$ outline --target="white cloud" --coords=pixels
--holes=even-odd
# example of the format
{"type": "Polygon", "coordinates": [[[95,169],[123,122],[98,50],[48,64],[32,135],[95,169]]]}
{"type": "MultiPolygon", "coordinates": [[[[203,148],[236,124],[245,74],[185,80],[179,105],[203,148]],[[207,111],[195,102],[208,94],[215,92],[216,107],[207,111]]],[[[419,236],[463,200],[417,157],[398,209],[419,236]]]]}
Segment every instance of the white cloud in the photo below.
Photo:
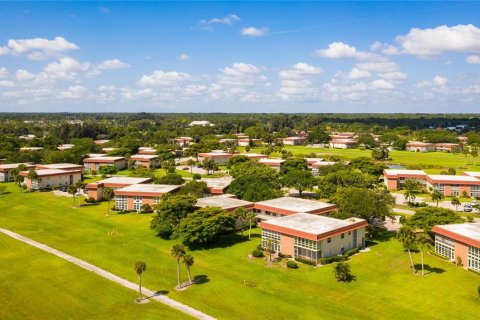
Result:
{"type": "Polygon", "coordinates": [[[28,71],[21,69],[20,69],[15,72],[15,78],[19,81],[27,81],[35,79],[35,74],[31,73],[28,71]]]}
{"type": "Polygon", "coordinates": [[[40,60],[52,55],[72,50],[78,49],[77,45],[68,41],[62,37],[56,37],[55,39],[49,40],[44,38],[22,39],[17,40],[13,39],[8,40],[7,45],[8,46],[0,47],[0,55],[10,55],[17,56],[25,53],[29,59],[36,60],[40,60]]]}
{"type": "Polygon", "coordinates": [[[79,74],[88,72],[90,69],[90,63],[86,62],[82,63],[72,58],[68,57],[62,57],[57,61],[49,63],[44,69],[45,74],[50,78],[55,79],[59,79],[72,80],[78,76],[79,74]]]}
{"type": "Polygon", "coordinates": [[[8,70],[4,67],[0,67],[0,78],[6,77],[8,74],[8,70]]]}
{"type": "Polygon", "coordinates": [[[319,57],[332,58],[330,59],[349,58],[353,58],[361,60],[365,60],[370,59],[375,57],[375,54],[367,52],[361,51],[357,51],[355,47],[349,45],[342,42],[333,42],[328,45],[328,48],[324,49],[319,49],[315,51],[315,55],[319,57]]]}
{"type": "Polygon", "coordinates": [[[213,29],[212,25],[218,24],[231,25],[238,21],[241,21],[240,17],[234,14],[231,14],[227,16],[222,18],[212,18],[208,20],[201,20],[199,23],[202,28],[208,31],[213,31],[213,29]]]}
{"type": "Polygon", "coordinates": [[[432,81],[434,85],[441,86],[443,86],[447,84],[448,83],[448,79],[446,77],[440,76],[438,76],[438,75],[434,77],[433,81],[432,81]]]}
{"type": "Polygon", "coordinates": [[[281,81],[281,86],[277,93],[278,97],[283,100],[303,100],[312,99],[318,96],[318,91],[314,86],[311,79],[312,77],[323,73],[323,69],[301,62],[300,62],[287,69],[281,70],[279,73],[279,77],[281,81]]]}
{"type": "Polygon", "coordinates": [[[245,36],[256,37],[264,36],[265,35],[268,33],[269,29],[265,27],[261,28],[251,27],[246,27],[241,30],[241,34],[245,36]]]}
{"type": "Polygon", "coordinates": [[[139,81],[139,85],[144,86],[175,86],[183,82],[193,80],[192,76],[186,73],[174,71],[166,72],[160,70],[156,70],[150,75],[143,75],[139,81]]]}
{"type": "Polygon", "coordinates": [[[437,75],[431,80],[433,81],[424,81],[426,80],[417,83],[415,86],[418,88],[435,87],[433,86],[440,87],[445,87],[448,83],[448,78],[441,76],[437,75]]]}
{"type": "Polygon", "coordinates": [[[130,65],[117,59],[111,59],[109,60],[105,60],[99,64],[97,68],[101,70],[110,69],[119,69],[128,68],[131,66],[130,65]]]}
{"type": "Polygon", "coordinates": [[[398,71],[395,72],[379,73],[379,76],[385,79],[390,80],[405,80],[409,77],[406,74],[398,71]]]}
{"type": "Polygon", "coordinates": [[[186,61],[191,60],[191,57],[187,54],[185,53],[180,54],[177,58],[177,60],[182,61],[186,61]]]}
{"type": "Polygon", "coordinates": [[[370,87],[371,89],[375,90],[380,89],[385,90],[389,90],[394,88],[394,85],[391,83],[383,79],[379,79],[371,82],[370,87]]]}
{"type": "Polygon", "coordinates": [[[353,67],[350,72],[347,73],[341,72],[340,71],[335,74],[335,77],[347,79],[356,80],[356,79],[369,78],[371,77],[371,73],[370,72],[366,70],[362,70],[356,67],[353,67]]]}
{"type": "Polygon", "coordinates": [[[5,80],[1,80],[0,83],[0,87],[13,87],[16,85],[11,81],[5,80]]]}
{"type": "Polygon", "coordinates": [[[396,42],[401,46],[401,53],[419,56],[436,56],[446,52],[472,52],[476,53],[480,52],[480,29],[471,24],[466,25],[459,25],[450,27],[445,25],[439,26],[435,28],[422,29],[416,28],[412,28],[408,34],[396,37],[396,42]]]}
{"type": "Polygon", "coordinates": [[[469,64],[476,64],[480,65],[480,56],[478,55],[471,55],[466,57],[466,62],[469,64]]]}
{"type": "Polygon", "coordinates": [[[372,62],[362,63],[356,64],[357,68],[371,72],[380,73],[385,73],[398,71],[399,67],[396,63],[390,61],[387,61],[383,62],[372,62]]]}
{"type": "Polygon", "coordinates": [[[59,90],[57,98],[60,99],[70,99],[75,100],[83,98],[88,91],[84,86],[78,85],[74,85],[76,86],[71,86],[64,90],[59,90]]]}

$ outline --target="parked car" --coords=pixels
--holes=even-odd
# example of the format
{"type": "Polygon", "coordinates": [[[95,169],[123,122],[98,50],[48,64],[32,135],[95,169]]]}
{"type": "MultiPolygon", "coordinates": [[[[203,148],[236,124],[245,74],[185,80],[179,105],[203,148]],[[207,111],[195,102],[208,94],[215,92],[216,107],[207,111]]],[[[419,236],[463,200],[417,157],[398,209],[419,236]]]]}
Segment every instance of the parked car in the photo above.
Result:
{"type": "Polygon", "coordinates": [[[477,203],[477,200],[472,200],[470,203],[471,206],[473,206],[477,205],[478,201],[477,203]]]}
{"type": "Polygon", "coordinates": [[[473,209],[472,205],[469,204],[465,204],[463,208],[463,211],[466,212],[472,212],[473,210],[473,209]]]}

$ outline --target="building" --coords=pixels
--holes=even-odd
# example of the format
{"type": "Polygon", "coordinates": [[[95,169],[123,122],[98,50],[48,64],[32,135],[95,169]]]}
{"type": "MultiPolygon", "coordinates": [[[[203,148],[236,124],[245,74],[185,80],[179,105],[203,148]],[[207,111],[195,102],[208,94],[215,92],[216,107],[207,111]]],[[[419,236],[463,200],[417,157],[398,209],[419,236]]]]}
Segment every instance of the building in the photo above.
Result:
{"type": "Polygon", "coordinates": [[[71,170],[51,169],[36,169],[37,178],[31,180],[28,176],[30,171],[23,171],[19,174],[24,177],[25,184],[28,190],[40,190],[49,189],[74,185],[79,181],[81,181],[82,175],[82,171],[79,170],[75,171],[71,170]]]}
{"type": "Polygon", "coordinates": [[[103,157],[109,156],[105,153],[93,153],[86,155],[90,158],[94,158],[103,157]]]}
{"type": "Polygon", "coordinates": [[[358,146],[358,142],[356,139],[348,138],[338,138],[334,139],[331,139],[329,143],[330,148],[347,149],[357,148],[358,146]]]}
{"type": "Polygon", "coordinates": [[[98,181],[99,182],[90,183],[86,185],[88,197],[97,200],[102,200],[103,190],[106,188],[111,188],[115,190],[137,184],[146,184],[151,182],[153,179],[149,178],[125,177],[113,177],[98,181]]]}
{"type": "Polygon", "coordinates": [[[175,143],[181,146],[182,147],[188,147],[193,140],[193,138],[189,137],[178,137],[174,139],[175,143]]]}
{"type": "Polygon", "coordinates": [[[127,168],[127,161],[125,157],[121,157],[105,156],[107,157],[88,158],[84,159],[83,162],[85,166],[85,169],[91,171],[98,171],[101,166],[115,166],[117,169],[122,170],[126,168],[127,168]]]}
{"type": "Polygon", "coordinates": [[[283,138],[282,140],[284,145],[291,145],[295,146],[298,145],[302,145],[306,140],[306,138],[297,136],[293,136],[295,137],[291,137],[283,138]]]}
{"type": "Polygon", "coordinates": [[[199,208],[212,207],[218,207],[224,210],[231,212],[238,208],[244,208],[248,210],[253,209],[253,202],[246,201],[235,198],[237,197],[233,195],[224,194],[226,195],[220,195],[203,198],[199,198],[196,203],[195,207],[199,208]]]}
{"type": "Polygon", "coordinates": [[[320,258],[333,256],[341,254],[347,250],[354,248],[359,248],[365,246],[365,229],[368,225],[366,220],[358,218],[351,218],[343,220],[322,216],[314,215],[307,213],[298,213],[274,219],[269,219],[260,223],[260,227],[262,230],[262,247],[267,248],[267,242],[271,242],[274,252],[289,255],[295,258],[299,257],[305,259],[318,263],[320,258]]]}
{"type": "Polygon", "coordinates": [[[241,146],[245,147],[246,146],[260,146],[262,143],[262,139],[255,139],[243,138],[239,138],[238,141],[238,145],[241,146]]]}
{"type": "Polygon", "coordinates": [[[480,223],[465,223],[463,224],[437,225],[432,228],[432,230],[435,234],[435,252],[440,255],[452,261],[457,261],[457,257],[459,257],[464,268],[472,269],[480,273],[480,223]]]}
{"type": "Polygon", "coordinates": [[[28,134],[26,135],[22,135],[18,137],[18,138],[22,140],[31,141],[37,138],[36,137],[36,136],[32,134],[28,134]]]}
{"type": "Polygon", "coordinates": [[[130,160],[134,160],[135,162],[135,166],[142,166],[146,168],[158,168],[160,165],[160,159],[158,155],[136,154],[138,155],[135,155],[131,156],[130,160]]]}
{"type": "Polygon", "coordinates": [[[138,150],[138,154],[149,155],[154,155],[158,152],[157,151],[155,148],[151,147],[140,147],[138,150]]]}
{"type": "Polygon", "coordinates": [[[436,145],[432,143],[428,143],[416,141],[409,141],[406,145],[406,149],[407,151],[422,152],[431,152],[436,150],[436,145]]]}
{"type": "Polygon", "coordinates": [[[21,146],[20,151],[38,151],[43,150],[43,147],[22,147],[21,146]]]}
{"type": "Polygon", "coordinates": [[[396,190],[401,189],[401,185],[407,180],[414,179],[421,183],[423,187],[426,187],[426,183],[427,175],[424,171],[420,170],[395,169],[394,169],[384,169],[384,182],[388,190],[396,190]]]}
{"type": "Polygon", "coordinates": [[[209,190],[210,194],[215,195],[221,195],[226,193],[226,190],[230,184],[232,180],[222,179],[211,179],[205,178],[200,181],[207,183],[207,187],[209,190]]]}
{"type": "Polygon", "coordinates": [[[14,177],[11,173],[12,170],[23,164],[27,167],[27,170],[34,168],[35,168],[35,164],[25,163],[15,163],[11,164],[1,164],[0,167],[0,182],[6,182],[13,181],[14,177]]]}
{"type": "Polygon", "coordinates": [[[204,120],[200,121],[193,121],[188,124],[188,126],[192,127],[193,126],[215,126],[214,124],[209,121],[205,121],[204,120]]]}
{"type": "Polygon", "coordinates": [[[238,139],[222,138],[224,139],[220,139],[219,142],[221,144],[232,144],[234,146],[238,146],[238,139]]]}
{"type": "Polygon", "coordinates": [[[284,170],[284,164],[286,161],[287,160],[279,159],[273,159],[261,158],[258,162],[266,165],[273,169],[277,170],[279,172],[283,172],[284,170]]]}
{"type": "Polygon", "coordinates": [[[199,161],[202,162],[206,159],[210,159],[214,160],[217,164],[222,165],[226,164],[228,160],[234,156],[234,154],[222,152],[208,152],[206,153],[199,153],[198,156],[199,161]]]}
{"type": "Polygon", "coordinates": [[[94,144],[97,145],[102,145],[109,142],[111,140],[94,140],[94,144]]]}
{"type": "Polygon", "coordinates": [[[312,174],[317,177],[320,173],[320,168],[327,166],[331,166],[332,165],[337,164],[337,162],[327,161],[319,161],[314,163],[310,166],[312,174]]]}
{"type": "Polygon", "coordinates": [[[254,203],[254,210],[261,219],[268,219],[272,217],[279,217],[294,214],[300,212],[308,213],[318,215],[328,215],[328,213],[337,209],[336,205],[328,203],[305,199],[292,197],[279,197],[281,198],[272,199],[254,203]]]}
{"type": "Polygon", "coordinates": [[[178,185],[170,185],[148,184],[132,184],[132,185],[114,190],[115,198],[115,207],[117,210],[130,211],[140,211],[143,205],[147,204],[151,207],[159,203],[164,195],[168,193],[176,192],[181,187],[178,185]]]}
{"type": "Polygon", "coordinates": [[[267,155],[255,153],[243,153],[238,155],[249,157],[247,158],[258,160],[263,159],[267,159],[268,157],[267,155]]]}
{"type": "Polygon", "coordinates": [[[111,147],[105,147],[101,149],[102,151],[103,152],[108,154],[108,153],[118,149],[119,148],[111,147]]]}
{"type": "Polygon", "coordinates": [[[69,171],[83,171],[84,167],[83,165],[74,164],[68,163],[59,163],[55,164],[40,164],[36,165],[36,168],[39,169],[57,169],[69,171]]]}
{"type": "Polygon", "coordinates": [[[57,149],[61,151],[67,150],[72,148],[76,145],[72,144],[63,144],[57,147],[57,149]]]}
{"type": "Polygon", "coordinates": [[[463,149],[461,145],[456,143],[436,143],[435,145],[436,151],[441,151],[448,152],[452,153],[461,151],[463,149]]]}

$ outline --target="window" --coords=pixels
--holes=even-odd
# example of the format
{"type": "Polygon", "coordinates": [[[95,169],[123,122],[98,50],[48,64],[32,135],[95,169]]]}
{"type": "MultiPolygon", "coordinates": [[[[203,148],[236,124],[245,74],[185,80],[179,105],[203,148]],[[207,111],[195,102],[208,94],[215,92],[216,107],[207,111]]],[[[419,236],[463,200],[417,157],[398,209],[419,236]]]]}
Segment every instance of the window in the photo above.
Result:
{"type": "Polygon", "coordinates": [[[118,210],[128,210],[127,203],[127,196],[120,195],[116,195],[118,196],[115,196],[115,208],[118,210]]]}
{"type": "Polygon", "coordinates": [[[468,253],[468,268],[472,269],[476,271],[480,272],[480,248],[476,248],[471,246],[469,246],[468,253]]]}
{"type": "Polygon", "coordinates": [[[159,204],[161,200],[161,197],[154,197],[153,199],[154,205],[159,204]]]}
{"type": "Polygon", "coordinates": [[[271,240],[270,244],[272,247],[273,251],[278,252],[280,252],[280,234],[277,232],[266,229],[262,229],[262,246],[265,250],[269,244],[267,243],[271,240]]]}
{"type": "Polygon", "coordinates": [[[341,234],[341,239],[344,239],[344,233],[341,234]]]}
{"type": "Polygon", "coordinates": [[[454,258],[454,242],[450,239],[437,234],[435,237],[435,252],[440,255],[448,259],[453,260],[454,258]]]}
{"type": "Polygon", "coordinates": [[[133,199],[133,210],[138,211],[140,211],[143,203],[142,197],[140,196],[134,196],[133,199]]]}
{"type": "Polygon", "coordinates": [[[451,196],[459,196],[459,185],[451,185],[451,196]]]}
{"type": "Polygon", "coordinates": [[[480,197],[480,185],[472,185],[471,188],[471,197],[480,197]]]}
{"type": "Polygon", "coordinates": [[[331,238],[328,238],[327,241],[327,243],[331,243],[331,238]]]}
{"type": "Polygon", "coordinates": [[[443,196],[445,193],[445,185],[443,184],[434,184],[434,189],[437,189],[443,196]]]}

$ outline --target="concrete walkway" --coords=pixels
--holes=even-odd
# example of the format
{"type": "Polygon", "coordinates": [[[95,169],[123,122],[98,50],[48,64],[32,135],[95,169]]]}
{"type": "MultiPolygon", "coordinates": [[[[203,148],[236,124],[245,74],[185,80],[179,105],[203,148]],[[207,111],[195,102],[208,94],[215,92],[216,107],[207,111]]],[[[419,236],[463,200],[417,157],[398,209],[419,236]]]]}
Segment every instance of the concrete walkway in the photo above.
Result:
{"type": "Polygon", "coordinates": [[[393,208],[393,210],[394,212],[406,214],[411,215],[415,214],[415,211],[405,209],[397,208],[393,208]]]}
{"type": "MultiPolygon", "coordinates": [[[[137,292],[138,288],[138,284],[129,281],[113,274],[105,270],[95,266],[87,262],[52,248],[48,246],[25,237],[18,234],[2,228],[0,228],[0,232],[42,250],[68,261],[82,268],[95,273],[105,278],[137,292]]],[[[158,295],[153,291],[142,287],[143,293],[150,298],[158,301],[198,319],[212,320],[216,318],[210,316],[168,297],[163,295],[158,295]]]]}

